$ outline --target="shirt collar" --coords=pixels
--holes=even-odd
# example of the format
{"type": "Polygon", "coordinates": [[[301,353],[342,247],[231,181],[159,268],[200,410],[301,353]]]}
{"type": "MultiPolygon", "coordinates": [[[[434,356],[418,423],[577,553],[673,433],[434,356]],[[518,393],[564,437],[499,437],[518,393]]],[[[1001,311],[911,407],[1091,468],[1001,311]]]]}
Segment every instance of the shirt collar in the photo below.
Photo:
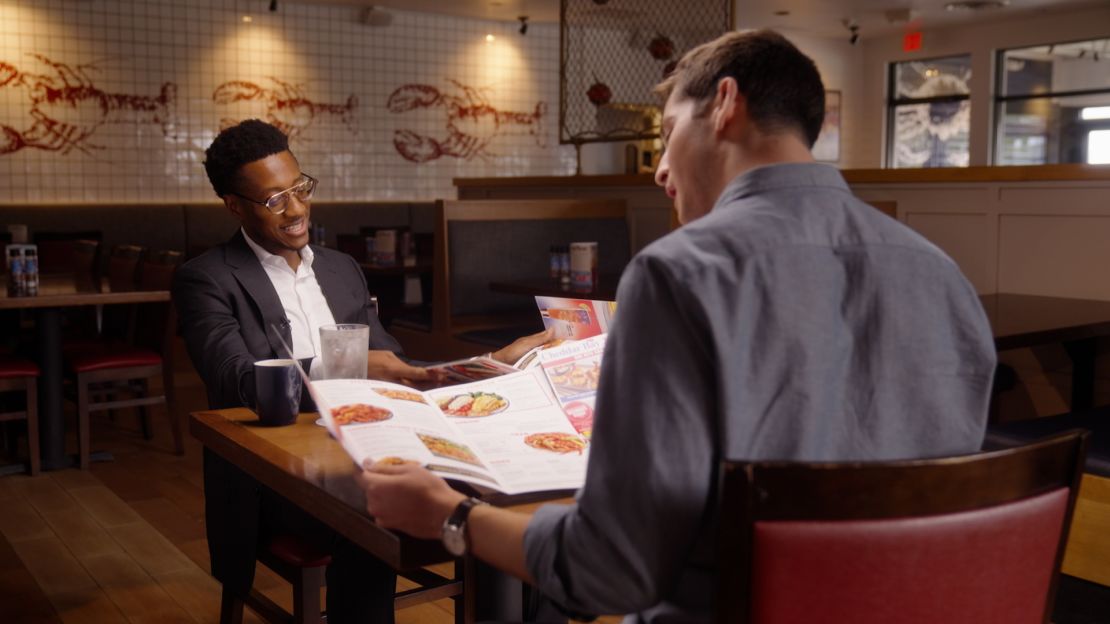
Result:
{"type": "MultiPolygon", "coordinates": [[[[269,264],[274,265],[279,264],[291,269],[285,259],[280,256],[271,253],[267,251],[254,241],[246,231],[241,226],[241,231],[246,242],[259,260],[264,265],[269,264]]],[[[306,245],[298,251],[304,266],[311,269],[314,258],[314,253],[309,245],[306,245]]]]}
{"type": "Polygon", "coordinates": [[[754,168],[737,176],[728,184],[716,203],[718,206],[733,201],[749,196],[779,190],[807,187],[824,187],[849,192],[849,188],[838,169],[829,165],[814,163],[781,163],[754,168]]]}

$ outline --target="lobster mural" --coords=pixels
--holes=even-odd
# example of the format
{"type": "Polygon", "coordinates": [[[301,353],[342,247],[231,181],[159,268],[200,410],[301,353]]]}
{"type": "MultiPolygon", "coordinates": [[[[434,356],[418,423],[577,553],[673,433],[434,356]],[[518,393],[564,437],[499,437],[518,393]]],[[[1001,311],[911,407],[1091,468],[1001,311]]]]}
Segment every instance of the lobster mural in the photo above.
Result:
{"type": "Polygon", "coordinates": [[[27,90],[30,105],[29,114],[33,121],[29,128],[21,131],[8,125],[0,125],[0,155],[13,153],[26,148],[31,148],[67,154],[76,149],[87,154],[104,147],[92,144],[89,140],[103,124],[155,124],[161,127],[163,135],[172,138],[177,87],[173,82],[163,83],[158,97],[106,92],[96,87],[85,70],[95,69],[95,64],[69,65],[53,61],[42,54],[29,54],[52,70],[53,74],[38,74],[20,71],[14,64],[0,61],[0,87],[23,88],[27,90]]]}
{"type": "MultiPolygon", "coordinates": [[[[218,86],[213,93],[212,98],[215,103],[224,105],[247,101],[259,101],[265,104],[265,120],[279,129],[292,139],[298,137],[321,116],[337,116],[353,135],[358,133],[354,117],[358,104],[358,98],[352,93],[344,104],[332,104],[315,102],[306,98],[301,87],[272,77],[267,77],[277,88],[271,89],[252,82],[238,80],[225,82],[218,86]]],[[[236,120],[225,118],[221,120],[221,127],[225,128],[236,124],[236,120]]]]}
{"type": "Polygon", "coordinates": [[[499,136],[509,134],[527,134],[533,136],[540,147],[546,146],[543,122],[546,112],[546,102],[539,101],[531,113],[498,110],[492,107],[479,89],[448,80],[462,91],[462,96],[444,93],[434,86],[425,84],[407,84],[396,89],[387,99],[387,109],[392,113],[403,113],[417,109],[438,107],[446,109],[447,138],[440,140],[405,129],[395,131],[393,142],[398,153],[409,162],[423,163],[446,156],[468,160],[478,156],[486,157],[488,144],[499,136]]]}

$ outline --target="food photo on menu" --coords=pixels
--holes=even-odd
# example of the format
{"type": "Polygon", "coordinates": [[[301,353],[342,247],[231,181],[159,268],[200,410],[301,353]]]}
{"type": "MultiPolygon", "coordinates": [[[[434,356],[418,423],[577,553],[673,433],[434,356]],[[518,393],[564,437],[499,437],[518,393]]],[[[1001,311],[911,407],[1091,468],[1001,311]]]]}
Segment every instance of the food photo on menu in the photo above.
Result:
{"type": "Polygon", "coordinates": [[[442,476],[511,494],[578,489],[583,484],[590,444],[564,412],[561,403],[540,365],[531,369],[501,375],[491,379],[421,392],[405,386],[372,380],[342,379],[306,382],[328,429],[358,465],[416,463],[442,476]]]}

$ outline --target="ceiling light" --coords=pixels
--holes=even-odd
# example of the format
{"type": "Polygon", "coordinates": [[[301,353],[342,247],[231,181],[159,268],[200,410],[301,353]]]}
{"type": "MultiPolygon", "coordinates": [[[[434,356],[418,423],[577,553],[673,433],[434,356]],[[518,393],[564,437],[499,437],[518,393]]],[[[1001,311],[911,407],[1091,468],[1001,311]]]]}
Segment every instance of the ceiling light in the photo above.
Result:
{"type": "Polygon", "coordinates": [[[528,16],[522,16],[524,15],[518,17],[519,22],[520,20],[521,25],[519,29],[519,33],[526,36],[528,28],[528,16]]]}
{"type": "Polygon", "coordinates": [[[269,11],[272,12],[276,12],[278,8],[278,0],[271,0],[269,7],[269,11]]]}
{"type": "Polygon", "coordinates": [[[492,34],[487,34],[485,38],[486,43],[491,43],[495,40],[495,36],[492,34]]]}
{"type": "Polygon", "coordinates": [[[243,23],[250,23],[254,20],[253,19],[250,15],[243,15],[241,19],[243,23]]]}

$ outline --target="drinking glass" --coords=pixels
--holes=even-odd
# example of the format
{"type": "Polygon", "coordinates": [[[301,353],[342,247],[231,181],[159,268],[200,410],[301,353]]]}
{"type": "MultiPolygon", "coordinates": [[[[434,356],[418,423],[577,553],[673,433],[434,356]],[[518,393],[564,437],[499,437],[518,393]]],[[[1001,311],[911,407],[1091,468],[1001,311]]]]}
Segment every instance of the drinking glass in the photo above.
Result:
{"type": "Polygon", "coordinates": [[[323,379],[365,379],[367,374],[369,335],[369,326],[361,324],[334,324],[319,327],[323,370],[323,379]]]}

